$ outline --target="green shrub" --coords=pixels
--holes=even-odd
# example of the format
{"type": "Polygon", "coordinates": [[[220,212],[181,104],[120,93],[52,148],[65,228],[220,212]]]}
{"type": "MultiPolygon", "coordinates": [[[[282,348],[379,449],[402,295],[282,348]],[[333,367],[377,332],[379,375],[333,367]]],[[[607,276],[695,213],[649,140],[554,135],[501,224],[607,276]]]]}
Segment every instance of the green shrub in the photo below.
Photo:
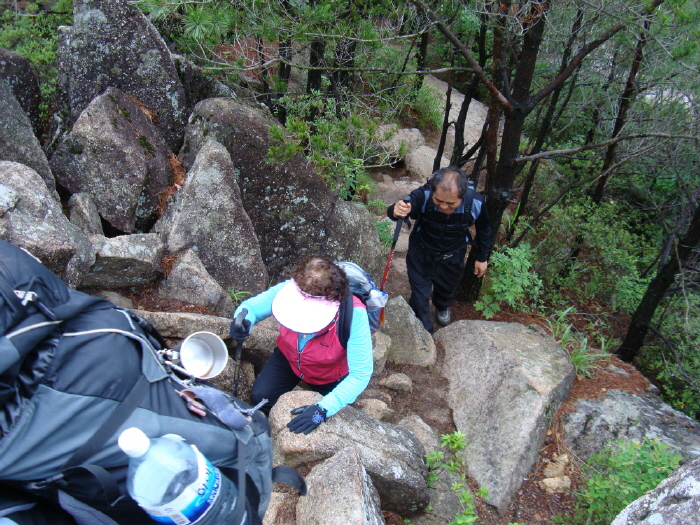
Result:
{"type": "Polygon", "coordinates": [[[537,301],[541,292],[542,284],[538,276],[531,269],[533,265],[532,260],[535,255],[535,251],[526,242],[515,248],[506,248],[501,251],[494,251],[489,262],[490,269],[485,280],[484,286],[479,300],[474,303],[475,309],[481,312],[486,319],[492,318],[495,313],[501,309],[500,304],[504,303],[517,311],[525,311],[527,301],[537,301]]]}
{"type": "Polygon", "coordinates": [[[395,223],[383,219],[377,218],[373,218],[374,222],[379,238],[381,246],[385,249],[389,249],[393,241],[394,229],[395,223]]]}
{"type": "Polygon", "coordinates": [[[633,501],[655,487],[678,467],[681,455],[672,453],[668,446],[656,440],[651,441],[645,438],[644,441],[627,442],[621,441],[615,446],[608,446],[597,454],[591,456],[583,467],[583,479],[586,485],[578,492],[574,515],[570,522],[574,524],[609,525],[624,508],[633,501]]]}
{"type": "Polygon", "coordinates": [[[57,26],[62,25],[70,25],[72,21],[72,0],[59,0],[48,12],[44,11],[35,3],[26,3],[24,10],[15,11],[8,9],[0,13],[0,47],[8,49],[25,57],[32,65],[36,73],[42,97],[40,108],[42,120],[46,122],[49,117],[49,107],[54,104],[57,74],[56,63],[57,39],[58,35],[57,26]]]}
{"type": "MultiPolygon", "coordinates": [[[[455,475],[459,475],[460,481],[452,483],[451,490],[457,494],[462,505],[462,511],[447,525],[465,525],[475,523],[479,519],[476,510],[474,495],[466,484],[466,465],[458,453],[466,448],[466,439],[463,433],[458,430],[450,434],[441,434],[441,447],[446,450],[430,450],[426,455],[426,462],[429,468],[428,481],[429,486],[433,485],[438,479],[438,473],[442,470],[446,470],[455,475]]],[[[477,495],[482,498],[488,496],[488,489],[483,487],[478,490],[477,495]]]]}
{"type": "Polygon", "coordinates": [[[303,152],[307,158],[314,166],[328,187],[342,198],[348,200],[357,195],[359,200],[368,200],[374,189],[373,181],[366,173],[364,166],[378,162],[382,163],[384,159],[378,159],[380,138],[378,130],[379,120],[367,114],[351,114],[348,107],[344,107],[340,114],[336,111],[337,100],[316,92],[293,97],[289,95],[280,98],[279,103],[286,108],[287,117],[284,129],[279,126],[270,126],[269,131],[271,145],[267,157],[274,162],[285,162],[298,153],[303,152]]]}
{"type": "Polygon", "coordinates": [[[649,344],[644,347],[636,364],[645,375],[652,377],[661,390],[661,397],[673,407],[696,419],[700,416],[700,293],[691,290],[680,297],[669,299],[658,312],[676,312],[664,317],[658,330],[664,336],[664,340],[654,336],[649,344]]]}
{"type": "Polygon", "coordinates": [[[598,364],[602,359],[606,359],[612,356],[606,350],[609,345],[609,341],[602,335],[600,335],[600,350],[589,348],[589,342],[588,337],[584,334],[577,332],[572,324],[566,321],[566,317],[574,308],[570,307],[557,313],[552,320],[547,320],[548,327],[553,338],[556,339],[560,346],[566,350],[574,367],[576,375],[579,379],[588,379],[592,377],[594,371],[599,368],[598,364]]]}
{"type": "Polygon", "coordinates": [[[564,291],[581,304],[608,306],[626,313],[634,311],[647,286],[650,276],[643,276],[643,272],[649,267],[657,253],[656,230],[640,230],[638,223],[646,222],[625,204],[615,201],[602,203],[596,206],[585,200],[577,200],[553,207],[547,220],[537,224],[535,235],[538,240],[536,255],[532,260],[538,262],[534,268],[542,280],[547,298],[554,297],[564,291]],[[575,259],[568,258],[579,239],[582,243],[580,255],[575,259]]]}
{"type": "Polygon", "coordinates": [[[417,91],[411,102],[411,108],[417,114],[418,120],[418,125],[420,129],[430,131],[437,131],[441,129],[443,120],[444,107],[440,100],[433,89],[423,86],[417,91]]]}

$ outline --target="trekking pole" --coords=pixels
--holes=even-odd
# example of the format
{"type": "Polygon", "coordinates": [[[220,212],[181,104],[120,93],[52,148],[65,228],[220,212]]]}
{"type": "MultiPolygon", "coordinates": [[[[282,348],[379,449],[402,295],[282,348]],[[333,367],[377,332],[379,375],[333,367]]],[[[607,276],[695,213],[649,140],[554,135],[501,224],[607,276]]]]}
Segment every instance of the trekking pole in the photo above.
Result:
{"type": "MultiPolygon", "coordinates": [[[[408,217],[398,218],[395,229],[392,243],[388,257],[387,263],[384,272],[379,289],[382,291],[384,290],[384,286],[387,280],[388,275],[393,257],[394,252],[400,233],[404,220],[410,229],[411,224],[408,217]]],[[[403,195],[401,199],[408,204],[410,200],[410,195],[403,195]]]]}
{"type": "MultiPolygon", "coordinates": [[[[235,363],[234,368],[234,380],[232,393],[235,398],[238,394],[239,377],[240,373],[242,348],[243,343],[240,341],[236,341],[235,363]]],[[[248,309],[243,308],[235,319],[234,324],[235,329],[243,329],[243,323],[248,312],[248,309]]]]}

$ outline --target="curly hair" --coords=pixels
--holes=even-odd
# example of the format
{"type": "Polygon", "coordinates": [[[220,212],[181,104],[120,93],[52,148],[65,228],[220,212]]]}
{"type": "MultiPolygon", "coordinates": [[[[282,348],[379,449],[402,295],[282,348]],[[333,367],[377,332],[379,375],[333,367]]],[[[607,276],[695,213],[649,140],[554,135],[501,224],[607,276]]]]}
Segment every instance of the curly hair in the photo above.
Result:
{"type": "Polygon", "coordinates": [[[349,282],[345,272],[328,258],[320,256],[310,256],[303,260],[296,268],[291,275],[301,291],[312,296],[322,297],[329,300],[333,300],[342,303],[349,293],[349,282]]]}

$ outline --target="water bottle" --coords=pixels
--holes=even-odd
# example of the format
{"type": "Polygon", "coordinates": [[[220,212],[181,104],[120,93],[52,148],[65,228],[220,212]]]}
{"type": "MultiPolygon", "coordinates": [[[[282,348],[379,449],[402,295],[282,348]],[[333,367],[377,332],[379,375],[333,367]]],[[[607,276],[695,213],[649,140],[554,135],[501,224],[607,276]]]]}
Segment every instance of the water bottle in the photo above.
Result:
{"type": "Polygon", "coordinates": [[[194,445],[189,445],[179,436],[168,434],[159,438],[149,439],[141,429],[133,427],[122,432],[118,441],[120,448],[130,457],[127,476],[127,490],[134,500],[157,522],[172,525],[241,525],[245,523],[246,515],[237,523],[232,523],[237,494],[236,486],[205,458],[194,445]]]}

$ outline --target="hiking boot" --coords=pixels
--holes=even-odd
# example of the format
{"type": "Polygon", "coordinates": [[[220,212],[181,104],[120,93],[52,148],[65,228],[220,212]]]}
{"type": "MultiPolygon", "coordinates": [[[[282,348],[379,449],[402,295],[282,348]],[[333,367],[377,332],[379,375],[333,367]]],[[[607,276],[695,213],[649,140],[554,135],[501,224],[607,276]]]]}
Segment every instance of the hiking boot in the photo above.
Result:
{"type": "Polygon", "coordinates": [[[439,309],[436,313],[436,317],[437,323],[441,325],[442,326],[446,326],[450,324],[451,320],[451,316],[449,308],[441,311],[439,309]]]}

